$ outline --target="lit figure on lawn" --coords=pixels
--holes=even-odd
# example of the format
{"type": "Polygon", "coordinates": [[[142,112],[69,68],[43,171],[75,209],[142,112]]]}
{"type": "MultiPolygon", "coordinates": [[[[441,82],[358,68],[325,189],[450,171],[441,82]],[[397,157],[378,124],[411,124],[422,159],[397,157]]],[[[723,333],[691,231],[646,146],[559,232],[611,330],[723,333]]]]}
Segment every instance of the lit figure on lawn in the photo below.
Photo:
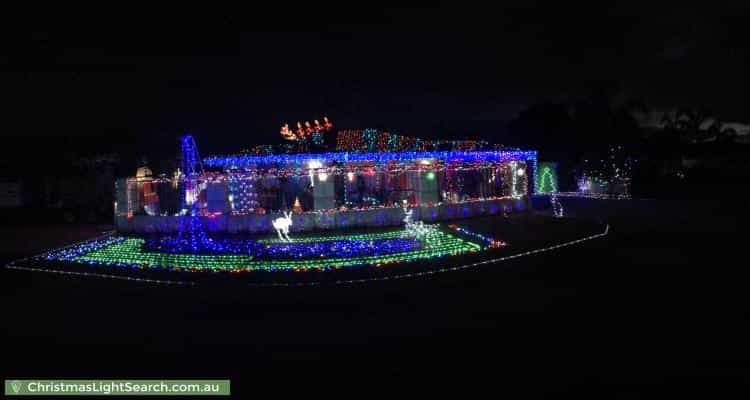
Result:
{"type": "Polygon", "coordinates": [[[551,193],[550,200],[552,208],[553,213],[555,217],[560,218],[564,216],[564,211],[563,207],[555,193],[551,193]]]}
{"type": "Polygon", "coordinates": [[[289,227],[292,225],[291,212],[284,212],[284,216],[280,217],[271,222],[276,231],[278,235],[280,240],[288,242],[292,241],[289,237],[289,227]]]}
{"type": "Polygon", "coordinates": [[[407,205],[407,201],[403,200],[404,219],[403,220],[404,223],[407,228],[412,224],[413,224],[413,209],[409,209],[407,205]]]}
{"type": "Polygon", "coordinates": [[[420,238],[424,238],[437,229],[435,225],[426,225],[421,221],[413,221],[413,209],[409,209],[407,205],[407,201],[403,199],[403,204],[404,216],[403,221],[405,225],[405,232],[404,236],[408,236],[420,238]]]}

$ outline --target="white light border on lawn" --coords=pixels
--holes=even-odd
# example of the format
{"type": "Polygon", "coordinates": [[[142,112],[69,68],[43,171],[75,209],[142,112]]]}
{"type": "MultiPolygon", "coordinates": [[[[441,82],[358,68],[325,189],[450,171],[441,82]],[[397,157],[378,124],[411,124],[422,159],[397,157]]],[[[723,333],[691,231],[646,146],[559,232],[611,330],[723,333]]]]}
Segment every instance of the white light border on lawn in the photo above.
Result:
{"type": "Polygon", "coordinates": [[[609,224],[606,224],[604,232],[588,236],[575,240],[555,245],[524,252],[508,256],[501,257],[453,267],[447,267],[425,271],[370,278],[342,280],[308,282],[286,283],[252,284],[248,284],[252,287],[299,287],[323,285],[329,284],[338,285],[359,284],[364,283],[411,278],[433,275],[440,273],[450,272],[468,269],[530,255],[539,253],[548,252],[557,249],[574,245],[583,242],[607,236],[609,232],[609,224]]]}
{"type": "Polygon", "coordinates": [[[53,273],[63,275],[67,275],[91,277],[107,279],[123,280],[170,285],[195,286],[196,282],[192,281],[163,280],[133,277],[122,275],[106,274],[86,272],[56,270],[43,268],[27,267],[8,264],[6,268],[11,269],[28,271],[53,273]]]}
{"type": "MultiPolygon", "coordinates": [[[[540,253],[547,252],[603,237],[609,234],[610,227],[607,223],[603,232],[555,245],[515,254],[457,266],[387,276],[357,279],[285,283],[248,284],[252,288],[275,287],[301,287],[331,285],[343,285],[360,284],[373,282],[414,278],[468,269],[540,253]]],[[[4,268],[18,270],[54,273],[58,274],[130,281],[179,286],[198,286],[196,281],[163,280],[133,277],[122,275],[57,270],[13,265],[17,262],[24,261],[37,256],[33,256],[10,262],[4,268]]],[[[93,239],[89,239],[67,246],[62,247],[61,250],[93,239]]],[[[109,232],[96,238],[113,234],[109,232]]],[[[50,253],[46,252],[41,255],[50,253]]]]}

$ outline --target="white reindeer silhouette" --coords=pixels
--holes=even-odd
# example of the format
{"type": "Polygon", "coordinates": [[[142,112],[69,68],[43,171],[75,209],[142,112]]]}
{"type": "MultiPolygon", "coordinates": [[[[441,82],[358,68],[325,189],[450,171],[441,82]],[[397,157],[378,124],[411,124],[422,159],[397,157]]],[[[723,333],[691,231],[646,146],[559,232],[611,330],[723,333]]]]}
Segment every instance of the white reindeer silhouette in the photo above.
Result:
{"type": "Polygon", "coordinates": [[[271,222],[273,226],[276,230],[280,240],[290,242],[292,241],[289,237],[289,227],[292,225],[291,212],[284,212],[284,217],[280,217],[271,222]]]}
{"type": "Polygon", "coordinates": [[[401,237],[415,237],[419,239],[422,239],[434,234],[437,230],[437,225],[430,225],[426,224],[422,221],[413,221],[413,209],[409,209],[405,204],[403,208],[404,214],[403,222],[405,223],[405,229],[401,237]]]}
{"type": "Polygon", "coordinates": [[[405,207],[403,208],[404,212],[404,216],[405,214],[403,221],[407,227],[411,225],[413,222],[413,209],[409,209],[405,207]]]}

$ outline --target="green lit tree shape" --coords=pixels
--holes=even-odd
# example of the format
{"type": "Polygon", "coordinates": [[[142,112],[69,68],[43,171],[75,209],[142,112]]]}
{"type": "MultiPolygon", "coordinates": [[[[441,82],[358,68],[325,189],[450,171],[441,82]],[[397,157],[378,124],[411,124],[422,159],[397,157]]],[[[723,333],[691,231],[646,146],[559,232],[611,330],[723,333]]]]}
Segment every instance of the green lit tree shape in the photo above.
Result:
{"type": "Polygon", "coordinates": [[[551,168],[546,165],[543,169],[539,179],[539,193],[553,193],[557,192],[556,185],[554,181],[554,176],[552,175],[551,168]]]}

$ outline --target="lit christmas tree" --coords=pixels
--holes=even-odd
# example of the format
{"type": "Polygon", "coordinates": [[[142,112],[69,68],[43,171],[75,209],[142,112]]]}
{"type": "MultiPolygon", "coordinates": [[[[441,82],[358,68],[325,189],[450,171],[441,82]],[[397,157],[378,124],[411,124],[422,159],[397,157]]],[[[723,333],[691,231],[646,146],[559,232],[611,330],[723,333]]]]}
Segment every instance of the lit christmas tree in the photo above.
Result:
{"type": "Polygon", "coordinates": [[[542,172],[539,174],[537,186],[537,193],[556,193],[558,190],[555,175],[552,168],[548,165],[544,165],[540,168],[542,172]]]}

